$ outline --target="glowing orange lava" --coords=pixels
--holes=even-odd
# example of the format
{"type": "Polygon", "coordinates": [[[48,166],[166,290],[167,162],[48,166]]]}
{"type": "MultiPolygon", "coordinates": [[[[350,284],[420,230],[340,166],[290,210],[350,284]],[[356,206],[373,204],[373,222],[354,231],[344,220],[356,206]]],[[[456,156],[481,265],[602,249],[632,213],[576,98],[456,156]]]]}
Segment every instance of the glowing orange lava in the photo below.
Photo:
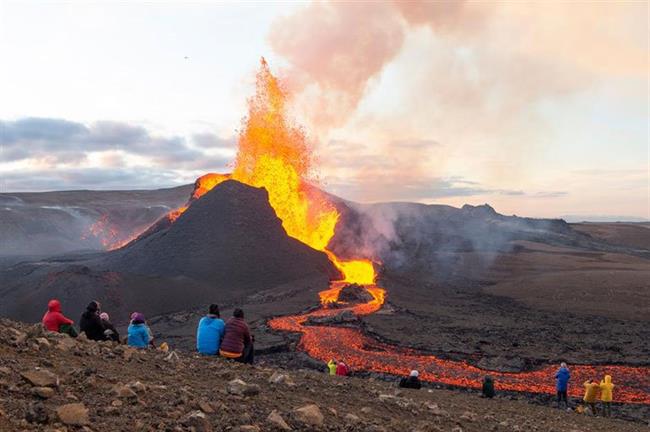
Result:
{"type": "Polygon", "coordinates": [[[81,236],[81,240],[87,240],[91,238],[97,239],[102,245],[104,249],[109,250],[119,249],[133,240],[138,236],[142,229],[138,229],[131,233],[124,233],[117,224],[110,220],[108,214],[103,214],[91,225],[89,226],[81,236]]]}
{"type": "MultiPolygon", "coordinates": [[[[558,366],[548,366],[532,372],[506,373],[482,370],[463,361],[445,360],[410,349],[393,346],[379,342],[363,334],[360,330],[344,327],[335,327],[304,325],[309,317],[334,316],[348,309],[357,315],[365,315],[373,313],[380,309],[384,299],[384,290],[375,285],[365,286],[374,298],[369,303],[334,309],[322,308],[307,314],[274,318],[269,321],[269,326],[276,330],[303,333],[298,347],[312,357],[324,361],[332,359],[342,359],[354,369],[398,375],[407,375],[411,369],[418,369],[422,380],[463,387],[480,388],[484,376],[488,373],[494,377],[498,390],[551,394],[555,393],[554,375],[558,366]]],[[[617,381],[616,401],[629,403],[650,404],[650,368],[612,365],[593,366],[585,365],[574,365],[571,369],[572,378],[569,392],[572,397],[582,397],[582,383],[588,379],[600,379],[606,374],[612,375],[617,381]]],[[[338,295],[345,283],[341,282],[334,282],[329,289],[320,293],[321,303],[337,301],[338,295]]]]}

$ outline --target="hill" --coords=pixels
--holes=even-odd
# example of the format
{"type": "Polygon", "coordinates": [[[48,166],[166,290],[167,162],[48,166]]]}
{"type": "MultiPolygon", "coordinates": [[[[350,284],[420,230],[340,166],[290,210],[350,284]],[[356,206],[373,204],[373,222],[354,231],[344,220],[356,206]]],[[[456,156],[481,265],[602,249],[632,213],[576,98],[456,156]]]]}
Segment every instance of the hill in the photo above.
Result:
{"type": "Polygon", "coordinates": [[[515,400],[508,395],[498,394],[494,400],[480,399],[476,393],[459,393],[430,386],[418,391],[398,389],[395,383],[351,377],[335,377],[309,370],[286,370],[260,365],[253,367],[215,358],[150,350],[140,351],[107,342],[97,343],[50,333],[44,334],[38,325],[28,326],[7,320],[0,320],[0,431],[68,430],[161,431],[196,431],[206,432],[224,430],[247,432],[292,430],[299,431],[365,431],[384,432],[401,430],[470,432],[497,431],[646,431],[647,425],[614,419],[595,418],[515,400]]]}
{"type": "Polygon", "coordinates": [[[192,190],[192,184],[173,188],[152,190],[110,191],[93,191],[89,190],[44,192],[40,193],[0,193],[0,257],[15,256],[38,256],[55,255],[83,249],[100,250],[120,244],[146,228],[172,209],[176,208],[184,203],[192,190]]]}

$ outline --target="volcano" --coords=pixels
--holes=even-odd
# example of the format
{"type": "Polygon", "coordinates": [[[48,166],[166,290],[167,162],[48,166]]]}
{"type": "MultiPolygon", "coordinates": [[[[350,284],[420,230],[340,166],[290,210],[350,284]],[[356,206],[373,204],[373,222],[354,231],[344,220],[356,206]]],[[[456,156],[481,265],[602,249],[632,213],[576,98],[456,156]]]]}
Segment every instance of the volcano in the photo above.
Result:
{"type": "Polygon", "coordinates": [[[216,287],[236,287],[244,295],[259,290],[260,280],[270,286],[315,275],[339,276],[324,253],[316,251],[297,240],[287,236],[280,220],[268,203],[268,194],[265,189],[251,187],[233,180],[227,180],[216,187],[187,209],[174,223],[115,252],[106,259],[106,267],[116,271],[167,277],[189,276],[193,279],[207,282],[216,287]]]}
{"type": "Polygon", "coordinates": [[[127,318],[130,311],[139,310],[149,314],[158,314],[201,306],[213,302],[232,302],[252,294],[291,284],[325,287],[330,279],[340,275],[326,255],[287,235],[280,220],[270,206],[266,190],[245,185],[229,179],[213,189],[190,207],[176,221],[115,251],[92,255],[70,255],[49,260],[16,265],[0,274],[2,280],[0,314],[28,321],[39,320],[44,306],[50,298],[57,297],[72,310],[83,310],[84,305],[94,299],[101,301],[107,310],[113,311],[117,321],[127,318]]]}

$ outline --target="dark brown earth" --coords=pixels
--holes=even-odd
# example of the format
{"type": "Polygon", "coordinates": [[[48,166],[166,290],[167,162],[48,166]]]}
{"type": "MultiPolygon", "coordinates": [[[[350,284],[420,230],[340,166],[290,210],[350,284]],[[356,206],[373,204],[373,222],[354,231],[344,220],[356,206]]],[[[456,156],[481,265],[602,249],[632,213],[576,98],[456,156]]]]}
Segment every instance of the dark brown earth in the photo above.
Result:
{"type": "Polygon", "coordinates": [[[575,432],[646,431],[647,425],[614,419],[597,418],[544,406],[535,406],[500,394],[493,400],[480,399],[475,393],[465,393],[426,387],[421,390],[399,390],[395,384],[366,378],[334,377],[311,370],[297,369],[287,370],[260,365],[253,367],[215,358],[150,350],[140,351],[107,342],[99,343],[43,332],[39,326],[28,326],[0,319],[0,431],[228,431],[245,432],[286,430],[309,431],[466,431],[568,431],[575,432]]]}

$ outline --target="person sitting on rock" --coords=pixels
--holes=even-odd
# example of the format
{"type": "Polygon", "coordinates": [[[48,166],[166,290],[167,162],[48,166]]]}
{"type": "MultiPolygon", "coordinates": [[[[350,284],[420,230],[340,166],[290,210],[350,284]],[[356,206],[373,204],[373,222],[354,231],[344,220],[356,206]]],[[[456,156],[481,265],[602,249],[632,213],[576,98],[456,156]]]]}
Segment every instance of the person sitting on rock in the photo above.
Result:
{"type": "Polygon", "coordinates": [[[150,331],[145,323],[145,316],[141,313],[132,313],[132,319],[127,331],[128,335],[128,345],[132,347],[141,348],[148,348],[150,339],[149,333],[150,331]]]}
{"type": "Polygon", "coordinates": [[[327,363],[327,366],[329,375],[335,375],[336,373],[337,364],[336,360],[332,359],[327,363]]]}
{"type": "Polygon", "coordinates": [[[402,377],[399,383],[399,387],[413,389],[421,389],[421,382],[419,378],[419,372],[416,370],[412,370],[408,377],[402,377]]]}
{"type": "Polygon", "coordinates": [[[49,331],[60,333],[64,333],[74,337],[78,335],[73,325],[74,321],[66,317],[62,314],[60,301],[56,299],[53,299],[48,302],[48,311],[43,315],[42,322],[43,326],[49,331]]]}
{"type": "Polygon", "coordinates": [[[339,376],[347,376],[350,374],[350,370],[348,366],[342,361],[339,361],[336,368],[336,375],[339,376]]]}
{"type": "Polygon", "coordinates": [[[80,327],[80,331],[85,333],[87,338],[90,340],[98,341],[107,340],[103,330],[105,330],[100,317],[100,304],[96,301],[91,301],[87,307],[85,312],[82,314],[79,325],[80,327]]]}
{"type": "Polygon", "coordinates": [[[614,384],[612,383],[612,379],[610,375],[605,375],[604,380],[600,382],[600,388],[601,394],[600,398],[603,411],[603,416],[607,417],[611,417],[611,403],[613,399],[613,392],[614,384]]]}
{"type": "Polygon", "coordinates": [[[218,354],[225,331],[225,323],[220,317],[220,312],[217,304],[210,304],[208,314],[200,319],[197,329],[197,334],[196,338],[197,350],[200,354],[207,355],[216,355],[218,354]]]}
{"type": "Polygon", "coordinates": [[[233,311],[233,317],[229,319],[225,326],[225,330],[219,351],[221,356],[244,363],[252,364],[254,359],[253,339],[248,326],[244,320],[244,312],[238,308],[233,311]]]}
{"type": "Polygon", "coordinates": [[[120,340],[118,332],[114,326],[110,321],[109,313],[103,312],[99,314],[104,328],[104,333],[106,340],[111,340],[119,343],[120,340]]]}
{"type": "Polygon", "coordinates": [[[484,378],[482,385],[482,397],[487,398],[492,398],[495,396],[495,392],[494,381],[491,375],[486,375],[484,378]]]}
{"type": "Polygon", "coordinates": [[[592,415],[597,415],[596,403],[598,396],[598,392],[600,389],[600,385],[593,380],[589,380],[584,382],[585,393],[583,399],[585,405],[589,407],[592,415]]]}
{"type": "Polygon", "coordinates": [[[560,368],[557,372],[555,376],[556,380],[557,400],[557,405],[559,409],[562,401],[564,399],[565,407],[569,409],[568,396],[568,383],[570,379],[570,373],[566,363],[562,361],[560,368]]]}

